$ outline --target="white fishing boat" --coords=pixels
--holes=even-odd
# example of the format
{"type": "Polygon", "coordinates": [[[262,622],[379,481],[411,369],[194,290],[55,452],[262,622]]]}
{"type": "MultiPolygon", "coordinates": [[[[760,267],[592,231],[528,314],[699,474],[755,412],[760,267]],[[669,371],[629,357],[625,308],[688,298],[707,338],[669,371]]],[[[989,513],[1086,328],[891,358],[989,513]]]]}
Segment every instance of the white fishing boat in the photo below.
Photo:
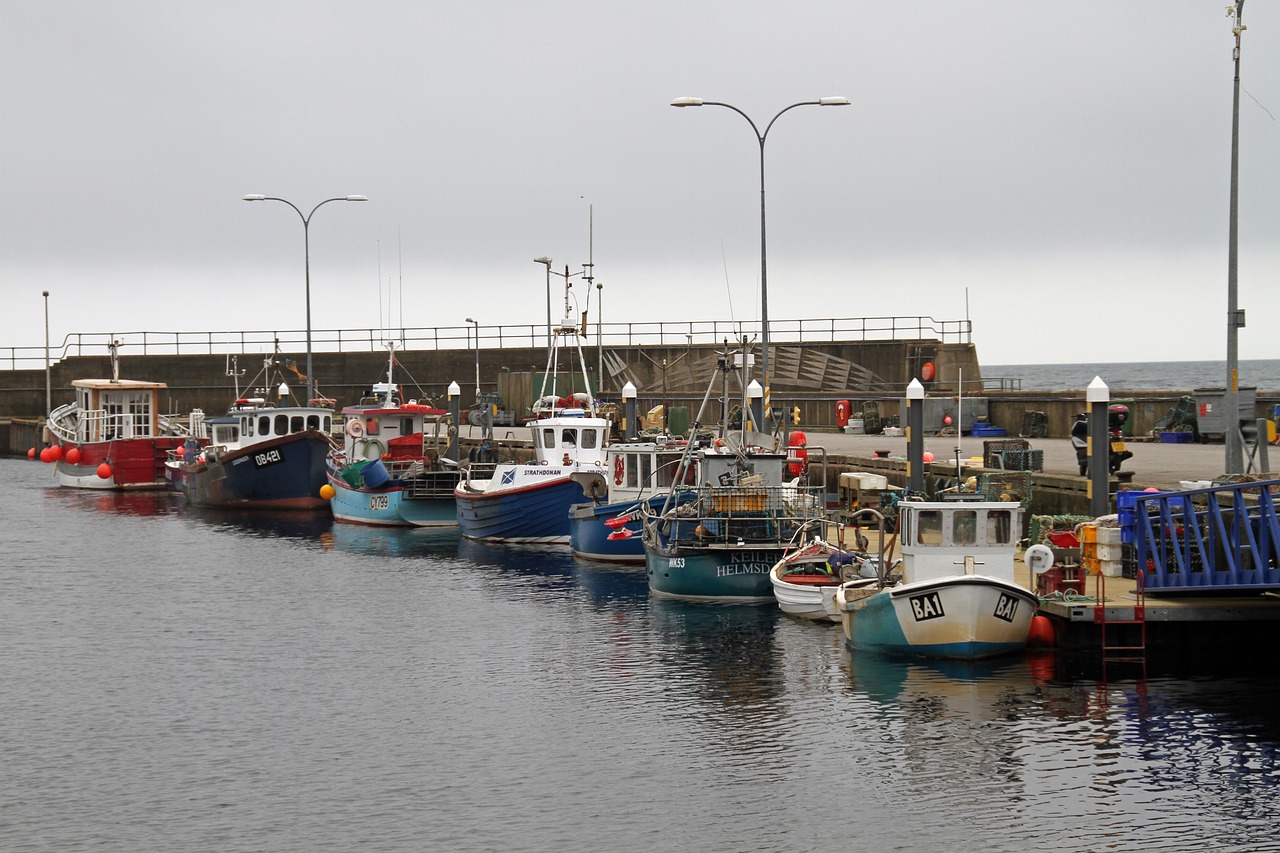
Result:
{"type": "Polygon", "coordinates": [[[1037,596],[1014,581],[1014,561],[1023,508],[1016,502],[958,500],[938,502],[904,502],[898,505],[898,531],[902,552],[901,569],[885,577],[850,579],[835,590],[834,601],[848,645],[861,650],[934,658],[978,659],[1016,652],[1024,648],[1032,616],[1039,605],[1037,596]]]}

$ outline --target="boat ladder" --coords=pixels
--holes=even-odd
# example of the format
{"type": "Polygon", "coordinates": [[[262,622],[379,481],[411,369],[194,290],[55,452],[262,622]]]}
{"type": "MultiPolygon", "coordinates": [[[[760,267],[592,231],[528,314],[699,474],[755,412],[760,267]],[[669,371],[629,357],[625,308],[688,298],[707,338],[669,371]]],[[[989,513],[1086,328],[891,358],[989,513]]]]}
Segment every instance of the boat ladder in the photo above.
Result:
{"type": "Polygon", "coordinates": [[[1095,596],[1094,621],[1100,630],[1100,646],[1104,669],[1111,663],[1133,664],[1141,666],[1145,678],[1146,646],[1145,594],[1145,572],[1140,569],[1135,574],[1134,601],[1132,606],[1108,606],[1106,595],[1106,575],[1102,573],[1095,574],[1095,596]],[[1119,626],[1132,626],[1123,629],[1119,626]]]}

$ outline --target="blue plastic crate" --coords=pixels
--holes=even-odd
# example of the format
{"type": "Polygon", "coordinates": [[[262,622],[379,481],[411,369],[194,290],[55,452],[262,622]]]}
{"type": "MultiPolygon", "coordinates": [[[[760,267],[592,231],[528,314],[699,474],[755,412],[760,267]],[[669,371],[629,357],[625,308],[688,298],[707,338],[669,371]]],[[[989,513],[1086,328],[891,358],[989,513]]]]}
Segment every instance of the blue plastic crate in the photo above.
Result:
{"type": "Polygon", "coordinates": [[[1166,431],[1160,433],[1160,441],[1163,443],[1192,443],[1193,434],[1189,431],[1166,431]]]}

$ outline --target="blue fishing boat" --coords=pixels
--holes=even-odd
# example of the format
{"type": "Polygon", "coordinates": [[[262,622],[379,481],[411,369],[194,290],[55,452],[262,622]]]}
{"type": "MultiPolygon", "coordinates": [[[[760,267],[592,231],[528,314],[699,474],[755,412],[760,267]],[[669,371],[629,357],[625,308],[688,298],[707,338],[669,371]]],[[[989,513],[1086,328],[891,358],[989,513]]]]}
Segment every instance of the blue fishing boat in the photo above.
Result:
{"type": "Polygon", "coordinates": [[[675,473],[685,454],[686,442],[659,436],[649,440],[613,443],[606,450],[605,473],[575,474],[570,477],[578,481],[589,500],[573,504],[569,509],[570,545],[575,555],[601,561],[643,563],[645,559],[641,534],[643,503],[647,504],[649,513],[659,512],[668,497],[675,473]]]}
{"type": "Polygon", "coordinates": [[[565,318],[555,330],[540,398],[561,400],[554,385],[558,372],[558,357],[562,339],[573,337],[585,390],[580,402],[569,396],[571,408],[563,409],[553,402],[547,415],[530,423],[534,459],[526,463],[509,462],[466,467],[454,494],[460,531],[465,538],[484,541],[567,544],[570,536],[569,507],[583,500],[583,488],[571,475],[604,474],[606,449],[613,421],[598,415],[591,392],[577,325],[570,315],[566,288],[565,318]]]}
{"type": "Polygon", "coordinates": [[[413,400],[401,402],[394,380],[394,345],[389,344],[387,381],[375,384],[369,396],[342,410],[343,444],[328,455],[328,485],[334,490],[329,502],[336,521],[383,526],[457,526],[454,490],[459,481],[458,465],[443,454],[448,444],[447,412],[413,400]]]}
{"type": "Polygon", "coordinates": [[[1017,652],[1025,647],[1032,617],[1038,606],[1038,596],[1014,582],[1014,559],[1023,510],[1018,502],[978,501],[903,502],[898,505],[898,534],[903,554],[900,573],[846,582],[835,591],[835,604],[848,645],[859,650],[920,657],[973,660],[1017,652]]]}

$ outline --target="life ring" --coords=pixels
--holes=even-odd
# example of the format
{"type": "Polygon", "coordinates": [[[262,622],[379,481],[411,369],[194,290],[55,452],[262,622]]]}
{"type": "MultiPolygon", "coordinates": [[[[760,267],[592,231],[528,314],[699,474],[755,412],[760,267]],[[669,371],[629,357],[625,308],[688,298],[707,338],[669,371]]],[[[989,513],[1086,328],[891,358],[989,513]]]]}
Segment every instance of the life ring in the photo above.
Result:
{"type": "Polygon", "coordinates": [[[365,429],[363,423],[360,418],[352,417],[347,420],[345,428],[347,434],[355,439],[363,438],[365,434],[365,429]]]}

